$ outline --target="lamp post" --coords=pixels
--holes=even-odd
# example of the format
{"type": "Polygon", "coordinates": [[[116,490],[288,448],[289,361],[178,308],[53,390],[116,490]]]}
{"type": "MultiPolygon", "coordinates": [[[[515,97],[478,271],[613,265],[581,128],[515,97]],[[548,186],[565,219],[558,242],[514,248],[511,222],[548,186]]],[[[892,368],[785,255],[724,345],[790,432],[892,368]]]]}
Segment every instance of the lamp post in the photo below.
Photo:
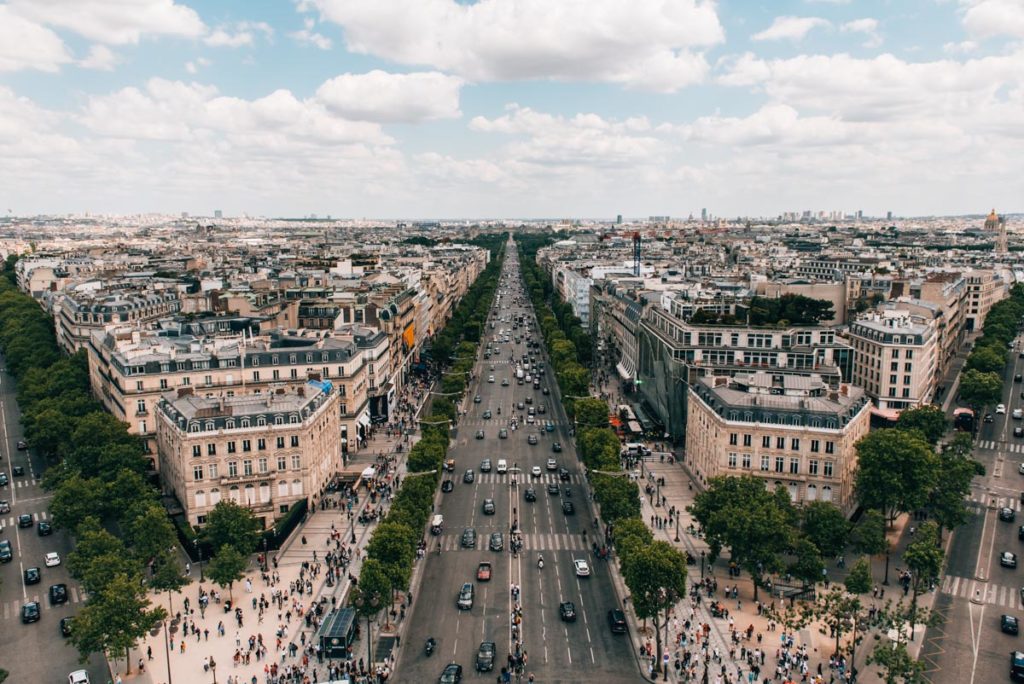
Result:
{"type": "Polygon", "coordinates": [[[704,579],[705,569],[704,571],[706,553],[703,549],[701,552],[701,579],[703,580],[704,579]]]}
{"type": "Polygon", "coordinates": [[[680,542],[679,529],[679,522],[680,516],[678,510],[675,515],[675,542],[680,542]]]}
{"type": "Polygon", "coordinates": [[[204,582],[202,551],[201,547],[198,536],[194,541],[195,548],[197,552],[198,558],[198,563],[200,571],[200,582],[204,582]]]}
{"type": "MultiPolygon", "coordinates": [[[[373,667],[372,644],[371,617],[369,613],[366,615],[367,623],[367,636],[368,658],[368,668],[372,673],[373,667]]],[[[369,601],[369,605],[376,610],[380,600],[378,592],[374,592],[369,601]]],[[[364,599],[361,595],[354,600],[356,605],[360,610],[365,604],[364,599]]]]}
{"type": "Polygon", "coordinates": [[[263,541],[263,572],[267,572],[268,568],[268,544],[266,536],[264,534],[263,541]]]}

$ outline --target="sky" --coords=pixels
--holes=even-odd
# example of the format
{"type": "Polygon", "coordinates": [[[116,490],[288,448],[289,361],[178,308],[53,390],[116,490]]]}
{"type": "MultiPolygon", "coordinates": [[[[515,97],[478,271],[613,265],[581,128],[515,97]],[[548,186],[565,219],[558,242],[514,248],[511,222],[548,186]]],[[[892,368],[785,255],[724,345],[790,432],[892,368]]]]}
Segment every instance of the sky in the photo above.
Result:
{"type": "Polygon", "coordinates": [[[69,213],[170,213],[368,218],[590,218],[700,215],[766,217],[804,209],[909,216],[1021,211],[1024,194],[1024,0],[87,0],[0,0],[0,210],[17,215],[69,213]]]}

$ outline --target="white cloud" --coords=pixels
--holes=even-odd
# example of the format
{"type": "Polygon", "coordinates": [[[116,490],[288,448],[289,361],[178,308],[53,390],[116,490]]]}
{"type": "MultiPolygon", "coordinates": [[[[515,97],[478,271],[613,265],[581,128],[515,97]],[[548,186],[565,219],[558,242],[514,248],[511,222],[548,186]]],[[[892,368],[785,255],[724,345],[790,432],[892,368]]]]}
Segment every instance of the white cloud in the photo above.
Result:
{"type": "Polygon", "coordinates": [[[862,47],[869,48],[877,48],[884,42],[878,31],[879,23],[877,19],[871,18],[862,18],[843,23],[840,27],[840,31],[846,33],[862,33],[867,37],[862,47]]]}
{"type": "Polygon", "coordinates": [[[341,25],[350,51],[375,55],[401,64],[426,65],[476,81],[535,79],[598,81],[667,92],[704,80],[708,67],[700,50],[721,43],[725,36],[713,2],[697,0],[636,0],[628,4],[615,0],[490,0],[464,4],[453,0],[309,0],[299,8],[318,8],[323,19],[341,25]]]}
{"type": "Polygon", "coordinates": [[[945,43],[943,46],[943,51],[948,54],[952,54],[956,55],[961,54],[969,54],[976,51],[979,46],[977,42],[968,40],[955,43],[951,42],[945,43]]]}
{"type": "Polygon", "coordinates": [[[752,39],[758,41],[787,40],[799,42],[814,28],[825,27],[830,27],[831,23],[826,19],[815,17],[780,16],[775,18],[771,25],[766,29],[751,36],[752,39]]]}
{"type": "Polygon", "coordinates": [[[79,65],[83,68],[107,71],[111,71],[120,60],[117,54],[105,45],[95,44],[91,46],[88,54],[83,60],[79,61],[79,65]]]}
{"type": "Polygon", "coordinates": [[[996,36],[1009,36],[1015,38],[1024,38],[1024,4],[1019,0],[960,0],[963,7],[963,23],[970,36],[977,38],[986,38],[996,36]]]}
{"type": "Polygon", "coordinates": [[[223,29],[216,29],[203,39],[205,44],[212,47],[233,47],[251,46],[254,42],[254,37],[252,33],[244,31],[231,33],[223,29]]]}
{"type": "Polygon", "coordinates": [[[8,5],[11,11],[40,23],[73,31],[90,40],[108,44],[137,44],[143,35],[169,35],[185,37],[198,37],[206,31],[205,26],[195,11],[172,0],[40,0],[9,0],[8,5]]]}
{"type": "Polygon", "coordinates": [[[425,120],[460,117],[459,96],[463,81],[459,78],[436,72],[397,74],[374,70],[363,74],[346,73],[326,81],[317,90],[316,97],[332,111],[345,118],[355,120],[385,122],[417,122],[425,120]]]}
{"type": "Polygon", "coordinates": [[[51,72],[58,71],[61,65],[72,61],[72,57],[60,37],[50,29],[21,17],[8,6],[0,4],[0,72],[30,69],[51,72]]]}
{"type": "MultiPolygon", "coordinates": [[[[312,18],[307,17],[304,21],[304,28],[287,34],[299,43],[314,46],[322,50],[329,50],[332,46],[332,41],[327,37],[315,31],[316,21],[312,18]]],[[[299,11],[305,11],[300,4],[299,11]]]]}
{"type": "Polygon", "coordinates": [[[206,58],[200,57],[196,59],[185,63],[185,69],[190,74],[196,74],[200,69],[210,65],[212,62],[206,58]]]}

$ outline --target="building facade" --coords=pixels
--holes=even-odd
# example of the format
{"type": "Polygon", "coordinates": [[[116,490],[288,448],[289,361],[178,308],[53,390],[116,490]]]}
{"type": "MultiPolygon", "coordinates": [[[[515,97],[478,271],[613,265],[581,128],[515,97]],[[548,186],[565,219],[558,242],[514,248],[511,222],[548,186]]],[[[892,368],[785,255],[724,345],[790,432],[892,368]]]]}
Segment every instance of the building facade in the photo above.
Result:
{"type": "Polygon", "coordinates": [[[854,351],[853,382],[864,389],[875,402],[879,410],[892,418],[895,412],[929,403],[934,395],[937,382],[937,360],[940,352],[936,318],[913,313],[897,304],[890,304],[884,309],[867,314],[851,324],[849,330],[850,343],[854,351]]]}

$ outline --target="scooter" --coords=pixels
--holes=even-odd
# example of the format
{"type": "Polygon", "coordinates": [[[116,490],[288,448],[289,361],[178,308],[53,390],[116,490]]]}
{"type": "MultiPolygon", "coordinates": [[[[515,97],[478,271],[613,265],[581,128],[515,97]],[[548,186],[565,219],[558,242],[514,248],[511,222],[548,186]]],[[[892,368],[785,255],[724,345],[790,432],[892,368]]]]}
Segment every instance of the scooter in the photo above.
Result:
{"type": "Polygon", "coordinates": [[[433,637],[429,637],[426,641],[425,646],[425,655],[429,657],[432,654],[436,647],[436,642],[433,637]]]}
{"type": "Polygon", "coordinates": [[[543,557],[539,557],[538,560],[538,569],[543,569],[544,565],[544,562],[543,557]]]}

